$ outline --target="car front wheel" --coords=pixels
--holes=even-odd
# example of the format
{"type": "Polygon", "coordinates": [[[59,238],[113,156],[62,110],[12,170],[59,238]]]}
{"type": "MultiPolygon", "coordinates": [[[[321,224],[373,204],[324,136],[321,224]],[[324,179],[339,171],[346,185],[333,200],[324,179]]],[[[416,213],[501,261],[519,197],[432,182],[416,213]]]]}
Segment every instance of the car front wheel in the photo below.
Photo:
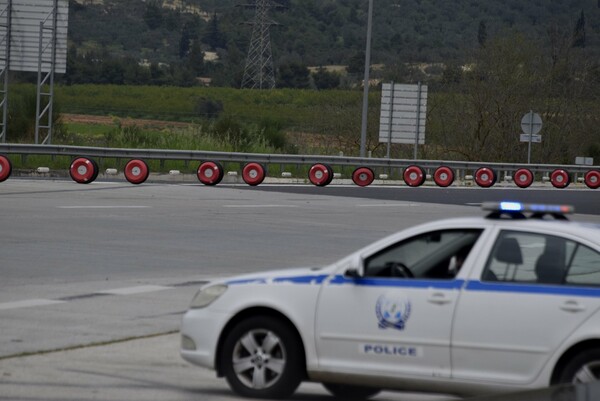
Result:
{"type": "Polygon", "coordinates": [[[238,323],[227,336],[224,342],[221,362],[226,379],[233,391],[245,397],[279,399],[286,398],[292,395],[302,380],[303,374],[303,356],[301,350],[300,340],[294,330],[281,321],[270,317],[252,317],[238,323]]]}
{"type": "Polygon", "coordinates": [[[333,395],[337,398],[345,400],[365,400],[370,398],[374,396],[380,392],[380,389],[368,387],[351,385],[347,385],[332,383],[323,383],[323,386],[333,395]]]}
{"type": "Polygon", "coordinates": [[[588,350],[578,354],[564,365],[558,378],[558,383],[571,383],[575,384],[580,383],[588,383],[600,380],[600,349],[596,348],[597,349],[588,350]]]}

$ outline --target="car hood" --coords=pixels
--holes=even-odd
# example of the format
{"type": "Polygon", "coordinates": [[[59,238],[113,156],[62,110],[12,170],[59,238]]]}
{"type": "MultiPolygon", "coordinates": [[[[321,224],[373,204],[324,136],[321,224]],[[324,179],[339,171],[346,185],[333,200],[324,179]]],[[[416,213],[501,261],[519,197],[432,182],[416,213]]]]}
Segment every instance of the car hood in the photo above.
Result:
{"type": "Polygon", "coordinates": [[[308,284],[312,283],[319,284],[331,274],[331,268],[321,267],[307,267],[303,268],[298,268],[275,270],[230,277],[219,280],[219,282],[228,285],[261,284],[279,284],[292,283],[296,284],[301,283],[308,284]]]}

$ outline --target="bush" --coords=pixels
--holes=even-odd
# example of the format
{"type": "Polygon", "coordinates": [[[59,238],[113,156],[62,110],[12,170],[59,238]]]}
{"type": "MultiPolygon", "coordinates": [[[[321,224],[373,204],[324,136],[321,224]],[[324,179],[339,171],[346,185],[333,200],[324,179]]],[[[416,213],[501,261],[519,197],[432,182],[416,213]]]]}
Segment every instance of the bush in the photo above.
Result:
{"type": "Polygon", "coordinates": [[[286,148],[287,144],[287,140],[284,132],[283,131],[283,124],[279,121],[272,119],[264,119],[260,122],[259,129],[260,133],[265,140],[266,144],[276,149],[282,150],[286,148]]]}
{"type": "Polygon", "coordinates": [[[215,100],[205,97],[201,97],[195,100],[195,111],[201,118],[208,119],[213,119],[219,117],[224,110],[223,102],[219,100],[215,100]]]}
{"type": "MultiPolygon", "coordinates": [[[[29,142],[33,143],[35,138],[36,110],[37,94],[35,85],[14,85],[9,87],[9,93],[7,123],[7,142],[29,142]]],[[[64,128],[61,123],[60,118],[60,105],[55,99],[53,104],[52,119],[53,135],[59,136],[64,134],[64,128]]],[[[47,133],[47,129],[40,132],[39,142],[43,141],[47,133]]],[[[47,121],[47,115],[43,116],[42,125],[46,125],[47,121]]],[[[41,104],[42,109],[47,104],[41,104]]]]}

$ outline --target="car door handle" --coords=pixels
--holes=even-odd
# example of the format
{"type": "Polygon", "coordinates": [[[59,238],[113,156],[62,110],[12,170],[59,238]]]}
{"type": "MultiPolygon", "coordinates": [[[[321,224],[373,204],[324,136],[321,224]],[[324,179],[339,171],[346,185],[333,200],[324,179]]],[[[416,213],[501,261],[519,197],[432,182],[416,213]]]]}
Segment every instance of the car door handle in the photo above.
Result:
{"type": "Polygon", "coordinates": [[[579,302],[570,300],[572,301],[567,301],[563,303],[560,307],[560,309],[561,309],[568,312],[582,312],[586,310],[586,306],[579,303],[579,302]]]}
{"type": "Polygon", "coordinates": [[[449,298],[443,293],[432,293],[429,297],[428,302],[441,305],[447,304],[452,302],[453,301],[449,298]]]}

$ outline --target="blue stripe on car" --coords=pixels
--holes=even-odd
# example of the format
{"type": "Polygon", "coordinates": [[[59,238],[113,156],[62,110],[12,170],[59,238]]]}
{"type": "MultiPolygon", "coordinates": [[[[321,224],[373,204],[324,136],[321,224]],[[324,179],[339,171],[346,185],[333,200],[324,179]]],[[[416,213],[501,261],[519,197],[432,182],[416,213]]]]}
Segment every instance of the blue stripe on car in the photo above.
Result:
{"type": "Polygon", "coordinates": [[[401,287],[408,288],[421,288],[444,289],[461,289],[466,281],[457,279],[451,280],[432,280],[410,279],[371,278],[351,278],[340,275],[336,275],[330,282],[330,284],[353,284],[359,286],[401,287]]]}
{"type": "Polygon", "coordinates": [[[321,284],[328,275],[309,275],[307,276],[277,277],[269,278],[262,277],[245,279],[233,280],[227,282],[228,285],[251,284],[283,283],[285,282],[289,283],[298,284],[321,284]]]}
{"type": "MultiPolygon", "coordinates": [[[[485,292],[515,293],[591,297],[600,297],[600,288],[569,285],[558,285],[523,283],[505,282],[483,282],[475,280],[466,281],[461,279],[447,280],[396,279],[384,278],[353,278],[335,274],[329,281],[329,285],[352,285],[368,287],[389,287],[458,290],[463,289],[468,291],[485,292]]],[[[304,276],[279,277],[269,278],[261,277],[249,279],[233,280],[226,282],[230,285],[279,283],[304,284],[322,284],[329,275],[308,275],[304,276]]]]}
{"type": "Polygon", "coordinates": [[[537,294],[575,296],[586,297],[600,297],[600,288],[566,285],[531,284],[527,283],[488,282],[474,281],[468,281],[465,289],[469,291],[490,292],[523,293],[537,294]]]}

